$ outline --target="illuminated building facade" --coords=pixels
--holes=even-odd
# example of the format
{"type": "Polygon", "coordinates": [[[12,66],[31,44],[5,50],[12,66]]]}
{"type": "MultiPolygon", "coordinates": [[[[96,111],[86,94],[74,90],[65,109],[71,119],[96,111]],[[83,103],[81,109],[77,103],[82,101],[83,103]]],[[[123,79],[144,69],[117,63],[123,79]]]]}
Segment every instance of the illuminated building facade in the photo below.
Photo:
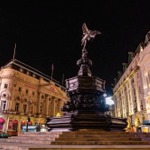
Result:
{"type": "Polygon", "coordinates": [[[118,78],[114,78],[115,84],[114,82],[113,94],[114,92],[113,98],[115,105],[115,116],[118,117],[129,118],[131,121],[131,125],[133,125],[138,126],[138,125],[143,123],[143,121],[150,120],[150,43],[150,33],[147,33],[144,43],[140,43],[135,52],[136,53],[130,52],[129,51],[128,63],[123,63],[123,72],[118,72],[118,78]]]}
{"type": "Polygon", "coordinates": [[[46,117],[53,117],[59,115],[61,115],[61,108],[64,103],[69,100],[68,99],[64,87],[63,87],[54,80],[50,80],[50,78],[37,70],[19,61],[14,59],[15,60],[10,61],[7,65],[3,66],[0,71],[0,130],[3,131],[17,131],[17,132],[21,131],[21,127],[26,124],[27,120],[29,125],[31,124],[33,125],[37,123],[41,123],[39,124],[45,123],[46,119],[46,117]]]}

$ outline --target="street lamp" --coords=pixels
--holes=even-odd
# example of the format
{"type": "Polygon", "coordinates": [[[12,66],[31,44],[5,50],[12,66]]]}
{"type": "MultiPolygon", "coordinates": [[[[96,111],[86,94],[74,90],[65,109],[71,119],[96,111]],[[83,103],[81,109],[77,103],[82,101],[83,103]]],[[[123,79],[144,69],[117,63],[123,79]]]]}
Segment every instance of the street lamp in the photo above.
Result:
{"type": "Polygon", "coordinates": [[[28,132],[28,122],[30,122],[29,112],[30,108],[30,105],[32,101],[28,100],[27,102],[28,104],[28,108],[27,115],[26,128],[26,132],[28,132]]]}
{"type": "Polygon", "coordinates": [[[31,117],[27,116],[27,120],[26,127],[26,132],[28,132],[28,122],[30,122],[30,118],[31,117]]]}

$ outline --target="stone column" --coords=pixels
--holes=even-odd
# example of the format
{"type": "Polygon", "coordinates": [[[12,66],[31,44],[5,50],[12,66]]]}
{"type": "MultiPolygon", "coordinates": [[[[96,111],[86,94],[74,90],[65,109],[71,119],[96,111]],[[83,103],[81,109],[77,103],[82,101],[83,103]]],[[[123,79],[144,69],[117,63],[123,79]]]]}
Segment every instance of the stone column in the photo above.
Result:
{"type": "Polygon", "coordinates": [[[53,105],[54,111],[54,116],[58,115],[57,114],[57,105],[58,101],[55,97],[54,99],[54,107],[53,105]]]}
{"type": "Polygon", "coordinates": [[[40,114],[40,110],[41,100],[41,93],[39,91],[37,98],[38,96],[37,101],[38,99],[38,106],[37,104],[38,110],[37,108],[37,113],[40,114]]]}
{"type": "Polygon", "coordinates": [[[49,109],[52,109],[52,115],[53,117],[56,116],[55,109],[55,105],[56,107],[55,102],[55,98],[53,96],[51,99],[51,108],[49,109]]]}
{"type": "Polygon", "coordinates": [[[46,112],[45,113],[47,117],[48,115],[49,103],[49,96],[47,94],[45,99],[46,101],[46,112]]]}

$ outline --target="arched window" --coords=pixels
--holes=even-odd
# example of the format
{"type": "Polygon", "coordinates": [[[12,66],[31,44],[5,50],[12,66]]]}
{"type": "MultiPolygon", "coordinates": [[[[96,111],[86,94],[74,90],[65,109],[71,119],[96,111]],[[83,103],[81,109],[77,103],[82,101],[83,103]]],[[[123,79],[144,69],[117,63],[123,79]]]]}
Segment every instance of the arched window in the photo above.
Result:
{"type": "Polygon", "coordinates": [[[6,100],[1,100],[1,109],[2,111],[6,110],[6,100]]]}

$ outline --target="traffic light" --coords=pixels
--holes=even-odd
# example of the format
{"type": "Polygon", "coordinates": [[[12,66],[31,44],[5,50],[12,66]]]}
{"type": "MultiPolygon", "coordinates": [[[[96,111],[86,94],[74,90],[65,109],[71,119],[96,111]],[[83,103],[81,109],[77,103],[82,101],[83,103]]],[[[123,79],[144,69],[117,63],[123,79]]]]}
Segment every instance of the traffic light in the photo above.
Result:
{"type": "Polygon", "coordinates": [[[28,117],[28,122],[30,122],[30,117],[28,117]]]}

